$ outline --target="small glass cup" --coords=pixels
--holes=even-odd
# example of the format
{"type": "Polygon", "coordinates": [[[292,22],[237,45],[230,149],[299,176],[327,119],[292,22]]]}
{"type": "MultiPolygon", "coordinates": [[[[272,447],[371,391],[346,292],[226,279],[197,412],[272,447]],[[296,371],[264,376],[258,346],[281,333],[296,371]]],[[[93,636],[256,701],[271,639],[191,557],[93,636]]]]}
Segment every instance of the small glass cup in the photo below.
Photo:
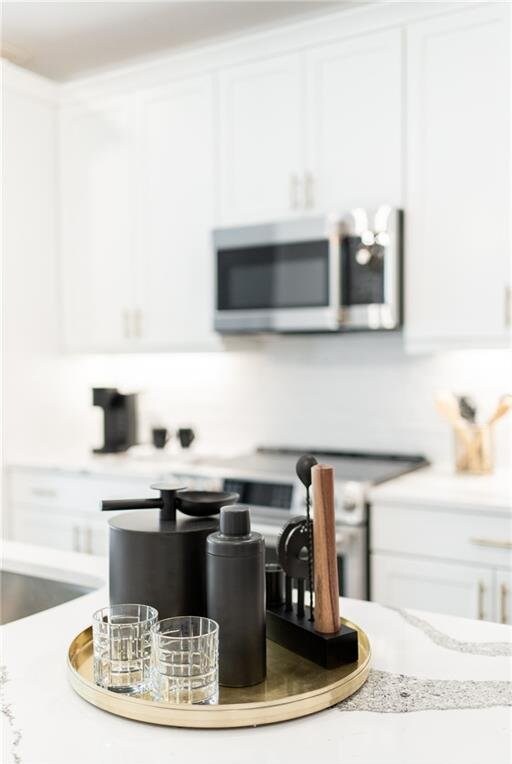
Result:
{"type": "Polygon", "coordinates": [[[150,680],[151,629],[158,619],[158,613],[156,609],[147,605],[135,604],[119,604],[97,610],[93,615],[94,680],[96,684],[114,692],[129,694],[142,694],[149,690],[150,680]]]}
{"type": "Polygon", "coordinates": [[[218,702],[218,643],[219,625],[214,621],[205,617],[193,616],[184,616],[165,619],[155,624],[152,631],[151,677],[152,693],[155,700],[176,704],[214,704],[218,702]]]}

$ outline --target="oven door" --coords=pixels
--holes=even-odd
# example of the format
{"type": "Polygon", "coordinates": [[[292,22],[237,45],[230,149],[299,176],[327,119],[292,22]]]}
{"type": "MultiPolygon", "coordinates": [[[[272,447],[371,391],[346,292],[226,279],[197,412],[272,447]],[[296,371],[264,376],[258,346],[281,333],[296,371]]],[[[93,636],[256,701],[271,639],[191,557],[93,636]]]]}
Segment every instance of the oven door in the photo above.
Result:
{"type": "MultiPolygon", "coordinates": [[[[341,596],[364,600],[368,600],[368,563],[367,540],[367,526],[361,526],[353,527],[338,525],[336,529],[336,544],[338,568],[339,591],[341,596]]],[[[266,563],[278,563],[276,547],[281,528],[276,526],[266,525],[253,521],[253,529],[264,535],[266,551],[266,563]]]]}
{"type": "Polygon", "coordinates": [[[221,333],[267,332],[334,331],[338,329],[339,295],[339,236],[334,234],[334,226],[324,217],[293,220],[279,223],[215,230],[214,237],[216,272],[216,296],[215,329],[221,333]]]}

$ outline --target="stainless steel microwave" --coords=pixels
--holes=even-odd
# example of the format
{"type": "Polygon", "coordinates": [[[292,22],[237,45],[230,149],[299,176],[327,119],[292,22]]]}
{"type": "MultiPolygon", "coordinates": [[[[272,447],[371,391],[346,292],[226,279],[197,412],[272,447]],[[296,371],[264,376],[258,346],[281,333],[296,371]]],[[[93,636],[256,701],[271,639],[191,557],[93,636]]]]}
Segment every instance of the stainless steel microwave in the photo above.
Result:
{"type": "Polygon", "coordinates": [[[402,308],[402,212],[395,208],[383,206],[372,212],[356,208],[346,215],[300,218],[280,222],[218,229],[213,232],[215,260],[215,329],[222,333],[269,332],[333,332],[343,330],[391,330],[400,327],[402,308]]]}

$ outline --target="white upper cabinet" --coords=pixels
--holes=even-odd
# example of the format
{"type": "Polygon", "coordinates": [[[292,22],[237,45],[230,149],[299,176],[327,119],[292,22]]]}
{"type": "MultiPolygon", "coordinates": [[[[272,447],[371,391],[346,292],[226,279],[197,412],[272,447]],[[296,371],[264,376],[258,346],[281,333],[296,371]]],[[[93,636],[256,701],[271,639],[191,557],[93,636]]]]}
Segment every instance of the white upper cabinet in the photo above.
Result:
{"type": "Polygon", "coordinates": [[[61,120],[61,152],[60,156],[61,178],[60,194],[61,206],[61,274],[64,344],[68,350],[106,350],[121,347],[128,341],[130,312],[133,301],[132,269],[135,252],[135,114],[132,104],[118,101],[113,103],[64,108],[61,120]]]}
{"type": "Polygon", "coordinates": [[[213,254],[211,244],[211,234],[214,218],[214,154],[213,83],[210,77],[186,80],[141,95],[140,122],[141,150],[140,219],[138,255],[136,263],[136,342],[146,348],[206,349],[219,341],[213,331],[213,254]]]}
{"type": "Polygon", "coordinates": [[[385,203],[400,206],[402,202],[402,34],[398,29],[344,40],[317,48],[307,54],[308,131],[307,184],[308,205],[323,210],[347,210],[357,206],[373,208],[385,203]]]}
{"type": "Polygon", "coordinates": [[[220,155],[219,159],[220,181],[220,220],[222,224],[288,217],[302,205],[303,155],[303,91],[301,77],[300,56],[293,55],[272,58],[223,70],[220,74],[220,155]]]}
{"type": "Polygon", "coordinates": [[[316,23],[308,40],[291,26],[283,36],[250,36],[206,52],[177,57],[137,72],[137,78],[124,74],[64,87],[61,114],[61,251],[65,346],[72,350],[196,350],[222,347],[213,330],[214,269],[211,228],[390,204],[405,209],[404,335],[407,352],[432,352],[469,347],[502,347],[512,340],[511,121],[510,43],[512,32],[510,3],[489,2],[458,7],[438,3],[420,5],[401,11],[397,4],[382,30],[382,11],[369,7],[356,17],[331,15],[320,33],[316,23]]]}
{"type": "Polygon", "coordinates": [[[361,36],[314,48],[304,54],[274,58],[224,70],[220,76],[220,161],[221,199],[220,218],[222,223],[242,222],[301,214],[312,210],[323,212],[360,206],[375,207],[384,202],[399,205],[402,199],[402,76],[401,31],[395,30],[361,36]]]}
{"type": "Polygon", "coordinates": [[[61,263],[64,339],[65,348],[73,351],[190,350],[215,349],[221,346],[213,332],[213,258],[210,241],[214,207],[213,168],[214,164],[212,82],[210,77],[183,81],[125,99],[98,104],[64,107],[61,119],[61,263]]]}
{"type": "Polygon", "coordinates": [[[407,346],[411,350],[438,350],[453,348],[499,346],[510,342],[510,271],[511,267],[510,204],[511,164],[510,157],[511,91],[509,61],[510,37],[510,7],[501,3],[490,3],[412,25],[408,31],[407,96],[406,309],[405,313],[407,346]]]}

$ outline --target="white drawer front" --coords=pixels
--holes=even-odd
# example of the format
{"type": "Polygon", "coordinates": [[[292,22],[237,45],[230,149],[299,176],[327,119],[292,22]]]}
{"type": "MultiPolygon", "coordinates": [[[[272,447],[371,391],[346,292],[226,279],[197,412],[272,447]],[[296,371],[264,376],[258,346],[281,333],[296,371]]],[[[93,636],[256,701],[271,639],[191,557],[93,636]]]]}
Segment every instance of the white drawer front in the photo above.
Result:
{"type": "Polygon", "coordinates": [[[106,477],[80,473],[63,473],[41,470],[10,470],[8,496],[10,506],[28,506],[32,508],[50,509],[59,509],[67,511],[100,512],[100,503],[102,499],[124,498],[136,498],[156,495],[149,487],[148,481],[142,478],[106,477]]]}
{"type": "Polygon", "coordinates": [[[370,547],[374,551],[392,552],[484,564],[512,567],[512,518],[443,511],[437,511],[429,509],[383,506],[372,506],[370,547]]]}

